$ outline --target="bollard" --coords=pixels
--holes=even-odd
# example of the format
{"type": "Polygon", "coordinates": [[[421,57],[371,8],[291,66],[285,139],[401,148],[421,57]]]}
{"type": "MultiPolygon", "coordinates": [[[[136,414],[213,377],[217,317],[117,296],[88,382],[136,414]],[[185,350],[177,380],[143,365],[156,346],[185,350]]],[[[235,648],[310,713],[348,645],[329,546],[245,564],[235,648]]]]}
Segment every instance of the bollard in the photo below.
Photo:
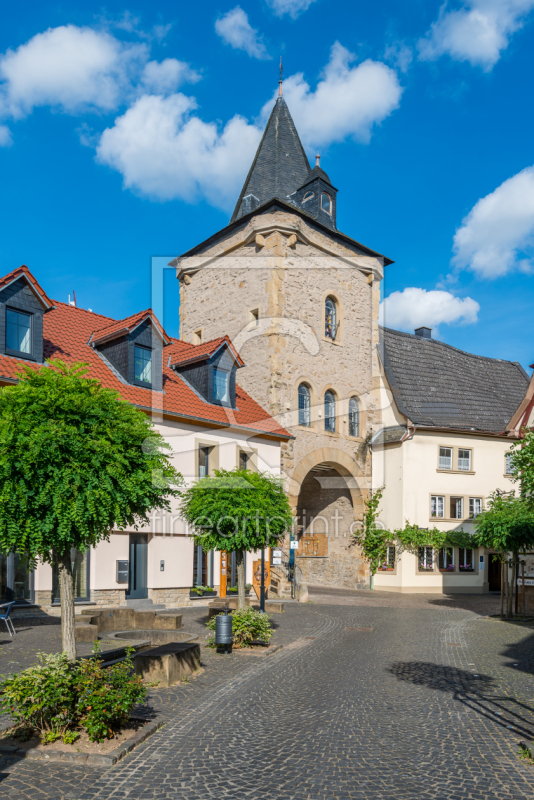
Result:
{"type": "Polygon", "coordinates": [[[224,653],[230,653],[233,640],[232,629],[232,617],[227,612],[227,607],[226,609],[226,614],[220,614],[215,617],[215,642],[218,650],[220,645],[224,645],[225,648],[224,653]]]}

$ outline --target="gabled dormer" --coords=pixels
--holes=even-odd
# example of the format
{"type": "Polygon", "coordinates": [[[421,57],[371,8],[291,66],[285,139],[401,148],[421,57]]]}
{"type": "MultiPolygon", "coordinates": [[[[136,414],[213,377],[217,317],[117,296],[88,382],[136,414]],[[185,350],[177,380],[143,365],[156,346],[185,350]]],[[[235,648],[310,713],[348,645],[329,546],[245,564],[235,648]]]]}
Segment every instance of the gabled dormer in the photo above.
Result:
{"type": "Polygon", "coordinates": [[[10,356],[40,363],[43,363],[43,314],[53,307],[52,302],[46,295],[26,266],[22,266],[0,280],[0,353],[10,356]]]}
{"type": "Polygon", "coordinates": [[[163,387],[163,347],[169,344],[170,340],[152,311],[149,309],[93,332],[89,343],[98,353],[102,355],[127,383],[160,392],[163,387]]]}
{"type": "Polygon", "coordinates": [[[197,393],[205,402],[230,408],[236,408],[236,372],[244,363],[230,341],[228,336],[193,347],[182,342],[178,353],[174,356],[171,366],[197,393]]]}
{"type": "Polygon", "coordinates": [[[300,208],[322,224],[334,230],[336,229],[336,216],[337,190],[332,185],[329,177],[320,166],[319,161],[320,157],[316,156],[316,165],[303,185],[288,198],[293,204],[300,208]]]}

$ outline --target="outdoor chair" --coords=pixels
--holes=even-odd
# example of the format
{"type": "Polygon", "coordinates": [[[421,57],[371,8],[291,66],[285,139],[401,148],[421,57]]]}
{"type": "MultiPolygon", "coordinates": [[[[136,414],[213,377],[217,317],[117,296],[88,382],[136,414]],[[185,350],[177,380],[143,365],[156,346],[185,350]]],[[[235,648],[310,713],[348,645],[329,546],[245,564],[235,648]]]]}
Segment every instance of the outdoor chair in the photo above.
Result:
{"type": "Polygon", "coordinates": [[[6,609],[4,614],[0,614],[0,620],[3,620],[5,622],[7,630],[10,636],[14,635],[16,631],[15,630],[14,625],[10,617],[11,609],[15,602],[11,602],[6,604],[0,605],[0,609],[6,609]]]}

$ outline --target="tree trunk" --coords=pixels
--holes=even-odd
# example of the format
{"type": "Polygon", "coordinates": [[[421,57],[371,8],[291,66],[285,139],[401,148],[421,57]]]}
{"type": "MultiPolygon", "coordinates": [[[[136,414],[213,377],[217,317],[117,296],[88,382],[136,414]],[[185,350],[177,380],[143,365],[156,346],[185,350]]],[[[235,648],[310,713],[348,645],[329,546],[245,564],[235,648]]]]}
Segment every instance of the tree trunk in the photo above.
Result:
{"type": "Polygon", "coordinates": [[[513,582],[514,568],[509,563],[510,560],[508,560],[507,565],[507,580],[508,584],[507,589],[508,594],[507,599],[507,618],[510,619],[513,617],[513,582]]]}
{"type": "Polygon", "coordinates": [[[238,609],[245,609],[245,579],[244,558],[244,554],[243,550],[237,550],[236,553],[237,580],[238,592],[238,609]]]}
{"type": "Polygon", "coordinates": [[[62,649],[67,655],[70,661],[76,661],[75,624],[74,589],[70,549],[58,555],[58,564],[61,610],[62,649]]]}
{"type": "Polygon", "coordinates": [[[504,570],[504,562],[505,561],[501,560],[501,614],[501,619],[505,618],[504,617],[504,600],[505,593],[504,570]]]}
{"type": "Polygon", "coordinates": [[[519,559],[519,555],[516,551],[513,555],[514,565],[513,569],[514,583],[515,594],[514,611],[515,615],[519,614],[518,613],[518,581],[519,559]]]}

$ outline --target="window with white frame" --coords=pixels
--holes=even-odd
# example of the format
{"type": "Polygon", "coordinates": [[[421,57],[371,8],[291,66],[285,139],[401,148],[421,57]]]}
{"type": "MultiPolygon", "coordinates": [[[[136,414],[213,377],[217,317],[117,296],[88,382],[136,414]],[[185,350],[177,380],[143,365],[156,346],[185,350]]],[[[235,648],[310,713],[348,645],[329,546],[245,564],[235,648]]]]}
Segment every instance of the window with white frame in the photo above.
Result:
{"type": "Polygon", "coordinates": [[[459,571],[468,572],[474,572],[474,553],[473,549],[469,548],[459,548],[459,571]]]}
{"type": "Polygon", "coordinates": [[[214,379],[213,392],[215,401],[217,401],[223,404],[228,403],[230,399],[230,372],[218,368],[214,368],[214,379]]]}
{"type": "Polygon", "coordinates": [[[450,497],[450,519],[463,519],[463,497],[450,497]]]}
{"type": "Polygon", "coordinates": [[[471,450],[459,448],[458,453],[458,470],[465,471],[471,471],[471,450]]]}
{"type": "Polygon", "coordinates": [[[439,450],[439,469],[449,470],[452,469],[452,448],[440,447],[439,450]]]}
{"type": "Polygon", "coordinates": [[[441,547],[439,553],[439,567],[440,571],[454,571],[455,567],[454,562],[454,548],[450,547],[441,547]]]}
{"type": "Polygon", "coordinates": [[[445,498],[442,496],[431,496],[431,517],[442,518],[444,517],[444,506],[445,498]]]}
{"type": "Polygon", "coordinates": [[[418,547],[418,565],[420,571],[434,571],[434,549],[431,547],[418,547]]]}
{"type": "Polygon", "coordinates": [[[506,454],[505,459],[505,471],[506,475],[510,475],[513,474],[513,454],[514,453],[510,452],[506,454]]]}
{"type": "Polygon", "coordinates": [[[395,546],[386,546],[385,556],[379,565],[378,569],[381,571],[393,571],[395,568],[395,546]]]}
{"type": "Polygon", "coordinates": [[[482,498],[469,498],[469,519],[475,519],[482,511],[482,498]]]}

